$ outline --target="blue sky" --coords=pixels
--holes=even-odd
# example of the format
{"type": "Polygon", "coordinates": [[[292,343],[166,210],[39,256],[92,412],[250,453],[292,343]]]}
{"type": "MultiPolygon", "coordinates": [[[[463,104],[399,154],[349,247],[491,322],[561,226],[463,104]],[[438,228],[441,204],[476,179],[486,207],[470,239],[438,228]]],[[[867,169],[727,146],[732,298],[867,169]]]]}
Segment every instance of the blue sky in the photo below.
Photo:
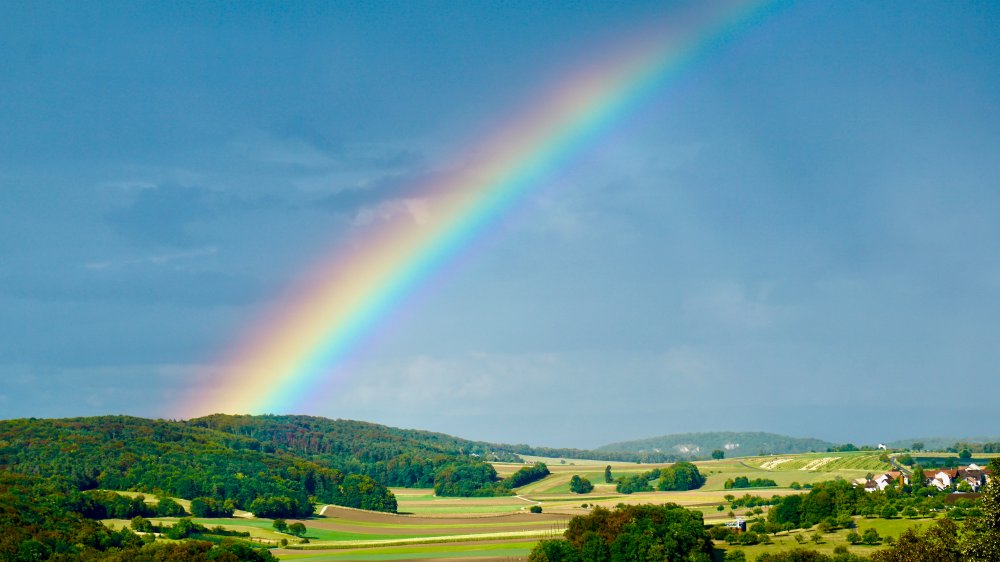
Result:
{"type": "MultiPolygon", "coordinates": [[[[764,430],[843,441],[874,442],[921,435],[998,433],[1000,383],[1000,188],[1000,47],[995,40],[1000,8],[994,2],[791,2],[725,39],[527,198],[457,258],[379,331],[353,362],[349,379],[305,405],[301,412],[442,431],[471,438],[581,447],[681,431],[764,430]]],[[[1,3],[0,19],[0,417],[55,417],[117,413],[171,418],[170,405],[187,389],[211,381],[219,357],[290,283],[353,231],[393,217],[408,186],[457,165],[464,148],[503,124],[560,77],[617,46],[646,21],[675,19],[689,7],[680,2],[454,2],[360,3],[1,3]]]]}

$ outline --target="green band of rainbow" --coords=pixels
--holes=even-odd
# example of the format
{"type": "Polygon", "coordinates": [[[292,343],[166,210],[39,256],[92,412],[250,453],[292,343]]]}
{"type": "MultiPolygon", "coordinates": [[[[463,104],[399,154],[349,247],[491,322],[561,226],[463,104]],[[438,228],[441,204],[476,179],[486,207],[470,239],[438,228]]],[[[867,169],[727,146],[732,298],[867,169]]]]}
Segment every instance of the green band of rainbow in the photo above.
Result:
{"type": "Polygon", "coordinates": [[[714,3],[669,26],[638,34],[624,54],[588,66],[557,84],[552,93],[463,158],[463,170],[415,191],[427,202],[426,221],[392,220],[367,238],[341,249],[319,263],[309,285],[296,287],[291,297],[257,324],[227,357],[219,375],[208,388],[200,388],[177,407],[186,417],[216,412],[239,413],[292,412],[308,394],[336,385],[335,369],[416,289],[456,252],[474,240],[554,172],[591,145],[647,97],[660,90],[716,43],[775,9],[775,3],[756,1],[714,3]]]}

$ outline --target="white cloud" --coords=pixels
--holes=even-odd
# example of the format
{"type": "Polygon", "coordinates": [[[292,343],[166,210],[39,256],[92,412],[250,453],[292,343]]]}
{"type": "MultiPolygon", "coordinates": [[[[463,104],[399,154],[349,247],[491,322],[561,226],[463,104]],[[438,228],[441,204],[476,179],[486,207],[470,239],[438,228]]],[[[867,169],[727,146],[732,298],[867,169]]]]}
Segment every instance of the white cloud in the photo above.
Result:
{"type": "Polygon", "coordinates": [[[148,264],[161,265],[180,260],[184,260],[218,254],[218,248],[214,246],[210,246],[202,248],[184,252],[151,255],[134,259],[97,261],[86,263],[84,267],[90,270],[104,270],[117,267],[124,267],[136,265],[148,264]]]}
{"type": "Polygon", "coordinates": [[[403,198],[384,201],[377,204],[363,207],[356,212],[351,223],[356,227],[362,227],[377,223],[390,221],[400,217],[407,217],[418,225],[426,225],[431,219],[430,205],[427,198],[403,198]]]}
{"type": "Polygon", "coordinates": [[[704,319],[734,327],[758,329],[770,328],[787,319],[791,312],[789,307],[767,303],[768,290],[762,289],[751,295],[740,285],[735,283],[724,283],[686,299],[683,306],[685,312],[697,320],[704,319]]]}

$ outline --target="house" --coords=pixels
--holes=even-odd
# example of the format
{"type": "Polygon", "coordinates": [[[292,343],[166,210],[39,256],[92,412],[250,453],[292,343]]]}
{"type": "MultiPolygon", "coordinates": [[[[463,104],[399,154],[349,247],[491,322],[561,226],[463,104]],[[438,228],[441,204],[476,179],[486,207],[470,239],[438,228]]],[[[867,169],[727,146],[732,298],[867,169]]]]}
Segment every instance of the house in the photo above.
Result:
{"type": "Polygon", "coordinates": [[[967,466],[951,469],[943,469],[939,470],[928,477],[927,485],[936,487],[940,490],[948,489],[959,486],[963,482],[968,484],[972,491],[977,491],[988,482],[990,477],[989,471],[973,463],[967,466]]]}
{"type": "Polygon", "coordinates": [[[927,486],[934,486],[940,490],[944,490],[952,487],[958,477],[958,473],[959,469],[941,469],[928,478],[927,486]]]}
{"type": "Polygon", "coordinates": [[[860,481],[864,483],[865,492],[883,491],[891,484],[903,485],[909,483],[908,477],[899,471],[890,471],[876,476],[869,480],[854,481],[856,485],[860,485],[860,481]]]}
{"type": "Polygon", "coordinates": [[[971,464],[966,467],[962,467],[957,470],[957,479],[956,486],[963,482],[967,482],[974,492],[979,491],[980,488],[988,482],[988,472],[984,469],[975,464],[971,464]]]}

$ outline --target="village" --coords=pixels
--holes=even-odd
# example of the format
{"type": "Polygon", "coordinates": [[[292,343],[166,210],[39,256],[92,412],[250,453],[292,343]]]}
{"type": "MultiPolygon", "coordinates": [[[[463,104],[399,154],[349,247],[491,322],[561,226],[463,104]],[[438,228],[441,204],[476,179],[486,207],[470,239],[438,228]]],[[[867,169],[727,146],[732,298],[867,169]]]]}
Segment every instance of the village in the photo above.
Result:
{"type": "Polygon", "coordinates": [[[867,478],[862,478],[852,481],[857,486],[863,486],[866,492],[883,491],[892,486],[912,485],[911,480],[912,476],[918,472],[923,475],[921,486],[926,487],[932,487],[942,492],[950,490],[957,493],[971,493],[978,492],[990,479],[989,470],[974,463],[956,468],[946,468],[924,471],[918,467],[909,474],[899,470],[890,471],[867,478]]]}

